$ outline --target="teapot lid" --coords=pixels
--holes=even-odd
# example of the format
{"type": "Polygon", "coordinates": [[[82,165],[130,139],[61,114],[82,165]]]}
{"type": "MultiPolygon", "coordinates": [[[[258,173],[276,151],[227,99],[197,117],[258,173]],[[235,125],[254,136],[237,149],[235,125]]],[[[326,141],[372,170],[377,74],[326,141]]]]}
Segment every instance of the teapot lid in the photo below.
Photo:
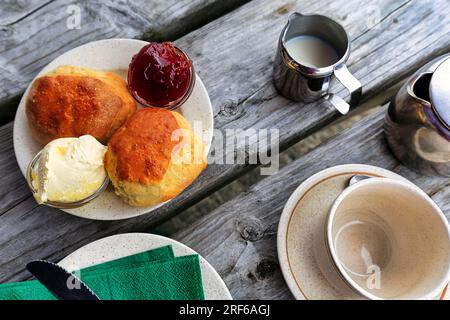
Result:
{"type": "Polygon", "coordinates": [[[438,66],[432,76],[430,83],[429,90],[430,98],[432,107],[434,112],[444,126],[450,129],[450,56],[439,65],[438,66]]]}

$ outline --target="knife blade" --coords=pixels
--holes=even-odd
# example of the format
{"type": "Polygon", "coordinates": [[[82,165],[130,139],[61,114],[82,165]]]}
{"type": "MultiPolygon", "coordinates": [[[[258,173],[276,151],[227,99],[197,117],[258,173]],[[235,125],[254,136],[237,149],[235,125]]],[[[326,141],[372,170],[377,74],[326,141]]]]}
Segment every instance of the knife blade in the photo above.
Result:
{"type": "Polygon", "coordinates": [[[27,264],[27,268],[35,277],[43,285],[56,297],[61,300],[99,300],[98,296],[85,284],[71,273],[58,265],[44,260],[36,260],[27,264]]]}

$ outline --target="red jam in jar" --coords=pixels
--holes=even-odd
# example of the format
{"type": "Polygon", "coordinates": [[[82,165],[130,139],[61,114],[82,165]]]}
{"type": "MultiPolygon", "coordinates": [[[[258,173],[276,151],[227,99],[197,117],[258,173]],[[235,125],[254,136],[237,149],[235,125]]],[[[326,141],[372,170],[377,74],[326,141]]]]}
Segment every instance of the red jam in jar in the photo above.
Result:
{"type": "Polygon", "coordinates": [[[128,86],[130,91],[137,101],[146,106],[162,107],[171,109],[176,107],[185,101],[191,92],[195,81],[195,76],[192,63],[186,54],[169,42],[151,43],[145,46],[133,57],[128,69],[128,86]]]}

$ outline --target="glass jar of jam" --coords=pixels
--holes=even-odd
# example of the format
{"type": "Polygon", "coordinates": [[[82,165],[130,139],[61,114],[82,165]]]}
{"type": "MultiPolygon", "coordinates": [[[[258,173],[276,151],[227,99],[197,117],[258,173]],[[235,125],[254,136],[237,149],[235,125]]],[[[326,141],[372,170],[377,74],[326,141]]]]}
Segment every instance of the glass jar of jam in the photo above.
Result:
{"type": "Polygon", "coordinates": [[[192,92],[195,82],[196,77],[193,65],[187,54],[175,46],[170,42],[157,43],[153,42],[145,46],[133,57],[128,70],[128,86],[131,93],[138,102],[145,106],[157,107],[169,109],[175,109],[185,102],[192,92]]]}

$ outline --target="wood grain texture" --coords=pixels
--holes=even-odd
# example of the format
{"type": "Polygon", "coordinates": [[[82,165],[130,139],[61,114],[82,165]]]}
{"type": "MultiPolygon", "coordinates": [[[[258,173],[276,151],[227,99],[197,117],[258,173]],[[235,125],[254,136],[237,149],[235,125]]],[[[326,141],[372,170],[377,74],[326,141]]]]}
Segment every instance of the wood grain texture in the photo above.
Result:
{"type": "MultiPolygon", "coordinates": [[[[343,24],[352,39],[353,50],[348,63],[350,69],[363,84],[363,101],[399,82],[429,60],[450,50],[450,17],[442,13],[450,9],[449,1],[367,1],[349,0],[344,5],[339,1],[272,1],[256,0],[190,34],[176,41],[181,47],[186,48],[196,64],[196,69],[204,81],[213,100],[215,127],[223,132],[228,129],[249,129],[274,128],[279,129],[281,151],[328,124],[339,116],[336,111],[323,102],[305,104],[292,102],[278,95],[272,83],[272,64],[279,35],[290,13],[297,10],[303,12],[316,12],[330,16],[343,24]],[[368,16],[372,9],[379,12],[380,20],[373,25],[368,16]]],[[[249,169],[248,160],[245,165],[212,164],[188,192],[178,200],[182,209],[184,199],[208,195],[249,169]]],[[[249,160],[255,153],[246,145],[238,145],[237,150],[232,150],[231,158],[236,159],[236,154],[244,153],[249,160]]],[[[346,94],[342,87],[335,83],[332,90],[346,94]]],[[[230,154],[224,149],[224,158],[230,154]]],[[[258,150],[264,154],[267,150],[258,150]]],[[[254,133],[249,139],[255,138],[254,133]]],[[[230,135],[231,140],[236,136],[230,135]]]]}
{"type": "Polygon", "coordinates": [[[108,38],[138,38],[158,41],[177,38],[248,1],[242,0],[221,1],[217,0],[153,0],[149,1],[141,0],[71,1],[55,0],[51,1],[47,0],[17,1],[7,0],[0,3],[0,123],[11,119],[18,102],[18,98],[30,81],[46,64],[65,51],[91,41],[108,38]],[[78,6],[80,12],[80,29],[69,29],[72,15],[78,6]]]}
{"type": "MultiPolygon", "coordinates": [[[[280,130],[280,147],[284,149],[337,117],[336,112],[321,103],[303,104],[291,102],[277,95],[272,85],[271,68],[278,36],[290,12],[297,10],[304,12],[317,12],[333,17],[345,26],[352,38],[353,51],[348,65],[364,85],[366,99],[390,86],[414,71],[420,65],[450,48],[448,9],[449,5],[447,0],[421,1],[368,1],[347,0],[344,5],[339,1],[325,0],[321,1],[255,0],[234,11],[177,40],[177,44],[186,49],[195,61],[196,68],[209,90],[214,108],[216,127],[222,130],[237,128],[276,128],[280,130]],[[368,24],[366,7],[371,4],[379,9],[381,20],[371,28],[368,24]]],[[[111,222],[100,222],[78,219],[43,206],[37,207],[26,188],[25,182],[12,158],[11,125],[1,128],[0,149],[0,164],[5,159],[5,165],[0,165],[0,176],[8,177],[8,186],[1,187],[0,195],[7,200],[0,204],[0,281],[10,281],[24,278],[23,267],[31,258],[42,258],[58,260],[80,246],[105,236],[121,232],[142,231],[198,201],[246,171],[250,165],[211,165],[191,187],[169,204],[154,212],[131,220],[111,222]]],[[[276,261],[270,253],[259,269],[260,278],[270,274],[276,261]]],[[[237,216],[248,207],[259,206],[257,202],[236,207],[233,214],[237,216]]],[[[247,247],[248,243],[233,235],[240,245],[247,247]]],[[[266,233],[273,235],[276,221],[266,233]]],[[[226,233],[216,235],[225,241],[226,233]]],[[[262,201],[267,195],[262,193],[258,195],[262,201]]],[[[271,286],[268,279],[263,286],[271,286]]],[[[284,187],[281,180],[276,186],[284,187]]],[[[285,294],[277,290],[280,297],[285,294]]],[[[253,156],[248,149],[247,156],[253,156]]]]}
{"type": "Polygon", "coordinates": [[[234,299],[288,299],[292,297],[282,277],[277,258],[276,239],[278,223],[283,208],[291,194],[301,183],[312,175],[324,169],[335,165],[353,163],[363,163],[382,167],[393,171],[411,180],[431,196],[441,208],[448,218],[450,218],[450,179],[420,176],[401,165],[391,154],[385,142],[383,127],[384,110],[380,110],[339,136],[285,167],[277,174],[264,179],[239,196],[223,205],[185,230],[175,235],[174,239],[180,241],[196,250],[210,262],[224,279],[234,299]]]}

